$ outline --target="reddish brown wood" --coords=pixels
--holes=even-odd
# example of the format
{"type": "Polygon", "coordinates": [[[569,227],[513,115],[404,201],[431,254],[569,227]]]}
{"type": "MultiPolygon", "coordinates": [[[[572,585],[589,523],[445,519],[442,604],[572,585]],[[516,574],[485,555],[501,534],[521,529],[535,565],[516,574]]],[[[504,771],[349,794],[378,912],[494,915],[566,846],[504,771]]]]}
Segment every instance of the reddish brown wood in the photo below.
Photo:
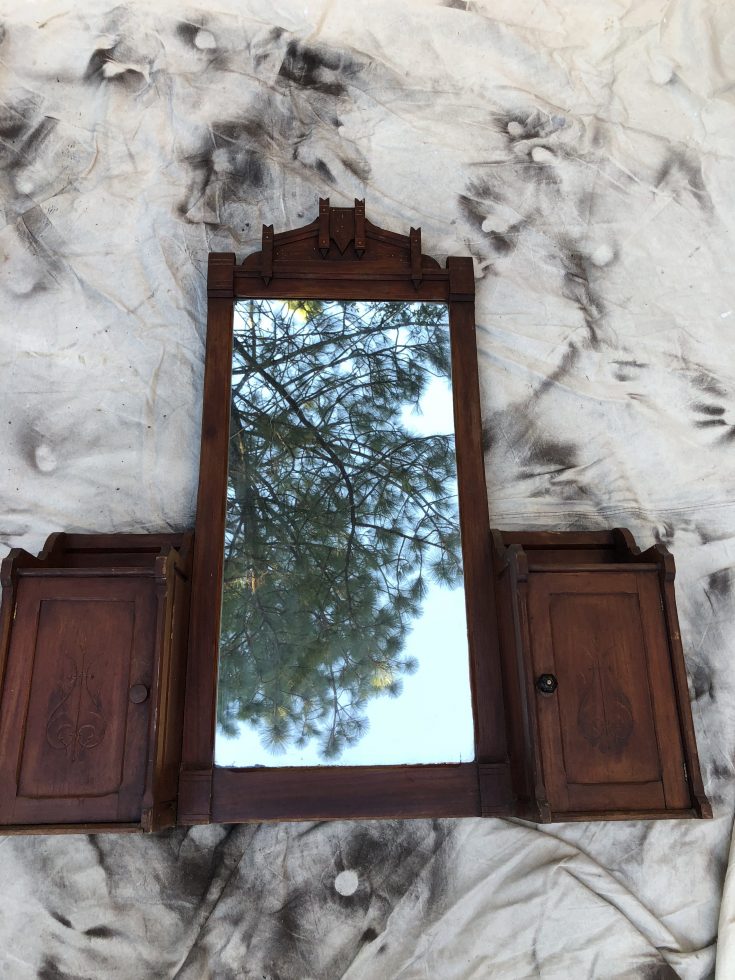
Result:
{"type": "Polygon", "coordinates": [[[179,775],[181,757],[185,684],[190,602],[191,558],[191,535],[187,535],[182,549],[165,549],[155,562],[157,609],[153,682],[150,690],[151,714],[151,731],[157,736],[149,740],[146,777],[146,790],[143,798],[141,822],[144,830],[159,830],[176,824],[179,775]]]}
{"type": "Polygon", "coordinates": [[[214,254],[209,259],[209,299],[197,516],[197,533],[194,552],[184,726],[178,809],[180,823],[209,823],[216,715],[217,654],[222,585],[227,476],[233,316],[233,277],[236,256],[214,254]]]}
{"type": "MultiPolygon", "coordinates": [[[[482,425],[475,339],[474,302],[460,301],[450,304],[450,321],[452,368],[452,387],[454,404],[460,520],[462,535],[465,592],[470,650],[476,739],[476,760],[482,763],[507,762],[507,757],[501,671],[497,642],[498,630],[492,584],[491,539],[489,533],[481,533],[488,521],[488,507],[482,446],[482,425]]],[[[499,801],[488,799],[488,806],[499,801]]]]}
{"type": "Polygon", "coordinates": [[[499,561],[496,589],[499,599],[506,702],[511,718],[510,747],[520,811],[544,820],[565,819],[710,815],[698,780],[699,770],[694,741],[687,736],[686,717],[692,722],[688,699],[683,705],[676,678],[684,670],[680,644],[665,618],[663,568],[673,577],[673,558],[660,546],[641,554],[629,533],[616,530],[607,536],[492,532],[499,561]],[[536,683],[542,675],[553,675],[558,685],[551,693],[540,693],[536,683]],[[608,554],[599,562],[600,548],[608,554]]]}
{"type": "MultiPolygon", "coordinates": [[[[210,256],[208,340],[191,634],[179,811],[181,821],[295,818],[311,815],[394,816],[411,807],[394,775],[417,767],[368,769],[369,802],[362,798],[354,771],[340,767],[311,770],[215,770],[212,765],[215,721],[216,662],[224,532],[232,307],[234,298],[438,300],[449,304],[461,521],[476,738],[476,763],[460,771],[473,774],[480,813],[507,812],[514,799],[517,812],[533,819],[681,815],[709,812],[699,773],[673,594],[673,567],[670,557],[653,548],[642,555],[627,531],[494,533],[494,548],[488,529],[474,326],[474,278],[471,258],[449,257],[445,270],[421,252],[418,230],[405,237],[376,227],[364,218],[364,201],[351,208],[334,208],[321,199],[317,220],[303,227],[264,238],[264,248],[237,265],[232,254],[210,256]],[[581,676],[573,651],[617,630],[613,653],[604,661],[630,704],[636,733],[631,754],[602,761],[577,741],[581,676]],[[558,658],[567,679],[563,695],[552,707],[540,705],[535,681],[542,658],[558,658]],[[538,581],[556,576],[576,583],[566,610],[550,592],[539,600],[538,581]],[[588,579],[604,584],[605,599],[579,585],[588,579]],[[636,619],[629,604],[633,595],[641,610],[636,619]]],[[[444,799],[446,767],[420,767],[422,791],[429,792],[433,770],[443,775],[431,792],[444,799]]],[[[601,699],[616,701],[608,678],[601,699]]],[[[592,711],[591,731],[599,720],[592,711]]]]}
{"type": "Polygon", "coordinates": [[[479,391],[474,330],[474,279],[471,258],[453,257],[442,270],[434,259],[421,254],[418,229],[406,236],[380,229],[364,217],[364,202],[356,202],[355,208],[331,208],[328,200],[320,200],[318,217],[309,225],[273,236],[272,244],[235,265],[233,255],[210,255],[209,307],[202,442],[182,768],[179,795],[179,822],[203,823],[211,819],[243,820],[305,817],[320,811],[346,816],[369,815],[389,817],[411,811],[410,793],[418,792],[412,813],[451,814],[459,808],[477,814],[479,805],[450,803],[446,793],[448,776],[444,767],[421,767],[415,783],[405,781],[406,767],[359,768],[359,773],[371,773],[364,785],[343,766],[313,770],[298,783],[305,770],[213,770],[217,657],[225,513],[233,298],[255,298],[438,301],[449,304],[461,518],[472,674],[476,709],[477,759],[488,769],[449,767],[473,782],[473,792],[486,812],[508,811],[511,798],[492,588],[492,560],[482,448],[479,391]],[[434,778],[436,801],[430,805],[420,795],[429,792],[434,778]],[[288,801],[299,800],[299,814],[288,801]],[[365,797],[358,784],[371,787],[365,797]]]}
{"type": "Polygon", "coordinates": [[[214,768],[212,820],[216,822],[236,822],[270,820],[365,819],[386,817],[403,818],[477,816],[481,814],[476,764],[415,766],[233,769],[214,768]]]}
{"type": "Polygon", "coordinates": [[[632,561],[639,563],[653,561],[658,568],[665,629],[669,640],[674,687],[678,716],[686,759],[686,770],[689,787],[697,816],[705,818],[712,818],[712,809],[704,791],[699,762],[689,696],[685,665],[675,597],[675,565],[673,557],[663,545],[659,544],[641,553],[629,532],[624,529],[615,529],[619,547],[628,551],[632,561]]]}
{"type": "Polygon", "coordinates": [[[325,279],[314,269],[311,274],[301,273],[296,269],[289,273],[282,269],[280,277],[274,276],[266,287],[259,272],[235,272],[235,298],[292,299],[372,300],[378,298],[410,302],[448,302],[448,286],[446,276],[428,275],[424,270],[422,282],[416,286],[402,275],[396,276],[385,273],[366,274],[361,277],[359,268],[352,268],[350,275],[338,274],[338,270],[332,270],[327,286],[329,295],[325,298],[325,279]]]}
{"type": "Polygon", "coordinates": [[[12,553],[3,565],[3,621],[7,626],[2,653],[7,663],[0,698],[0,829],[18,832],[35,826],[59,832],[79,830],[79,826],[152,829],[173,824],[180,755],[184,641],[186,621],[190,536],[88,535],[52,535],[38,560],[22,552],[12,553]]]}
{"type": "Polygon", "coordinates": [[[148,723],[148,706],[129,706],[128,691],[133,682],[150,685],[154,607],[151,596],[140,581],[67,577],[43,578],[21,577],[18,589],[0,726],[2,753],[0,815],[1,823],[71,822],[76,819],[133,821],[139,818],[145,771],[145,745],[148,723]]]}

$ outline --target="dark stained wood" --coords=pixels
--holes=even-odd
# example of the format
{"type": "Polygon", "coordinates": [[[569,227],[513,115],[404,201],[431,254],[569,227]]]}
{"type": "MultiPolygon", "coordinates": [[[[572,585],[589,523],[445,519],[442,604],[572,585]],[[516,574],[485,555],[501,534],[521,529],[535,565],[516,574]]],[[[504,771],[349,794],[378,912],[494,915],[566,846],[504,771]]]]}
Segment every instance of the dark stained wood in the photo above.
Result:
{"type": "Polygon", "coordinates": [[[474,270],[472,258],[451,256],[447,260],[447,269],[449,276],[449,299],[453,302],[474,302],[475,293],[474,278],[474,270]]]}
{"type": "Polygon", "coordinates": [[[378,228],[364,217],[364,202],[355,201],[355,208],[334,208],[321,199],[318,218],[306,226],[264,238],[263,248],[236,266],[233,255],[210,255],[209,306],[202,440],[182,766],[179,793],[179,823],[193,824],[215,819],[235,820],[298,818],[289,800],[300,801],[302,819],[326,806],[331,815],[392,817],[401,814],[479,813],[480,787],[485,812],[509,812],[511,796],[492,583],[492,559],[482,447],[474,315],[474,278],[471,258],[451,257],[445,269],[420,251],[420,230],[412,229],[408,237],[378,228]],[[461,518],[478,761],[489,769],[423,766],[413,782],[405,779],[417,767],[358,768],[368,781],[363,784],[345,766],[312,770],[220,770],[213,767],[217,654],[224,538],[233,302],[235,298],[319,299],[438,301],[449,304],[461,518]],[[459,772],[472,781],[475,804],[451,803],[446,792],[459,772]],[[434,804],[421,796],[430,792],[431,779],[438,779],[434,804]],[[417,793],[415,804],[405,798],[417,793]]]}
{"type": "Polygon", "coordinates": [[[178,802],[179,823],[209,823],[215,728],[219,621],[221,604],[227,479],[233,316],[233,277],[236,256],[213,254],[209,261],[209,298],[197,518],[192,578],[192,590],[181,771],[178,802]]]}
{"type": "Polygon", "coordinates": [[[143,583],[134,580],[22,577],[18,589],[0,726],[2,753],[0,815],[1,823],[71,822],[77,819],[130,822],[139,819],[143,789],[149,705],[129,706],[128,692],[133,683],[150,685],[154,604],[143,583]]]}
{"type": "MultiPolygon", "coordinates": [[[[54,540],[58,559],[53,563],[65,568],[78,567],[90,568],[114,566],[118,568],[128,566],[137,567],[153,565],[164,549],[175,549],[178,555],[177,564],[189,562],[192,546],[192,534],[83,534],[55,533],[49,540],[54,540]]],[[[44,550],[48,550],[48,542],[44,550]]]]}
{"type": "Polygon", "coordinates": [[[16,550],[3,563],[3,658],[6,664],[0,696],[0,832],[17,832],[42,827],[45,832],[79,832],[80,826],[101,829],[153,829],[174,824],[181,741],[181,715],[191,535],[73,535],[53,534],[38,559],[16,550]]]}
{"type": "Polygon", "coordinates": [[[315,270],[309,275],[294,271],[290,276],[284,272],[279,278],[272,278],[266,287],[259,273],[235,273],[235,298],[286,299],[309,299],[358,300],[369,301],[379,297],[387,300],[411,302],[448,302],[448,281],[446,275],[427,277],[426,272],[418,287],[402,276],[391,277],[387,274],[359,275],[360,270],[355,268],[349,276],[342,275],[329,278],[326,287],[324,278],[315,270]],[[325,287],[329,293],[325,297],[325,287]]]}
{"type": "Polygon", "coordinates": [[[190,601],[192,535],[187,535],[183,547],[178,549],[168,548],[156,559],[156,586],[157,610],[153,682],[151,688],[151,730],[157,736],[149,740],[146,782],[141,821],[144,830],[151,831],[176,825],[179,776],[183,730],[184,701],[190,601]]]}
{"type": "Polygon", "coordinates": [[[263,248],[237,265],[233,254],[210,255],[208,332],[196,546],[179,809],[181,823],[337,816],[459,815],[458,810],[487,814],[513,811],[534,820],[710,815],[701,782],[673,593],[673,559],[659,548],[642,553],[624,528],[592,532],[489,532],[474,329],[474,275],[471,258],[450,257],[445,268],[421,253],[419,229],[406,236],[380,229],[365,218],[363,201],[351,208],[334,208],[323,198],[315,221],[279,235],[264,227],[263,248]],[[458,475],[477,761],[464,767],[412,767],[222,770],[213,767],[218,632],[223,554],[233,301],[238,298],[440,301],[449,304],[458,475]],[[631,751],[614,744],[614,708],[622,705],[634,718],[631,751]],[[541,695],[534,685],[543,662],[565,677],[563,694],[541,695]],[[538,584],[563,578],[575,584],[567,598],[538,584]],[[458,772],[473,779],[473,801],[453,783],[458,772]],[[608,650],[586,667],[577,661],[581,648],[601,650],[608,650]],[[597,731],[601,724],[612,749],[603,760],[597,731]],[[461,803],[448,801],[450,784],[460,793],[461,803]],[[595,696],[585,694],[593,675],[598,688],[595,696]],[[596,747],[579,732],[586,726],[596,747]]]}
{"type": "Polygon", "coordinates": [[[686,718],[691,723],[689,701],[682,703],[676,677],[685,677],[679,637],[664,617],[666,573],[673,579],[673,559],[662,545],[641,554],[629,533],[616,529],[604,540],[598,535],[492,533],[497,559],[496,592],[498,596],[506,703],[511,718],[509,743],[520,812],[541,820],[711,815],[701,784],[695,742],[687,737],[686,718]],[[551,693],[541,693],[535,684],[541,675],[553,675],[558,685],[551,693]],[[598,561],[600,547],[609,552],[604,561],[598,561]]]}
{"type": "Polygon", "coordinates": [[[474,302],[463,301],[450,304],[450,328],[460,521],[462,536],[464,574],[476,737],[476,760],[481,763],[506,762],[507,756],[501,670],[497,641],[498,629],[492,585],[492,562],[491,539],[485,528],[489,521],[482,444],[482,427],[475,337],[474,302]]]}
{"type": "Polygon", "coordinates": [[[84,834],[83,835],[107,833],[135,833],[140,834],[142,830],[140,823],[99,823],[77,823],[64,825],[54,824],[32,824],[4,825],[0,827],[0,835],[5,836],[52,835],[84,834]]]}
{"type": "Polygon", "coordinates": [[[214,768],[212,820],[216,822],[240,822],[270,820],[362,819],[381,818],[463,817],[480,815],[477,767],[472,763],[467,764],[414,766],[226,769],[214,768]]]}
{"type": "Polygon", "coordinates": [[[513,793],[510,765],[507,761],[502,763],[477,764],[480,802],[480,812],[482,816],[496,816],[513,815],[515,800],[513,793]]]}
{"type": "Polygon", "coordinates": [[[637,563],[654,562],[658,567],[665,631],[667,635],[671,654],[672,677],[674,688],[679,722],[686,760],[686,774],[696,814],[704,818],[712,818],[712,808],[705,794],[701,775],[690,703],[686,672],[675,598],[675,565],[673,557],[663,545],[659,544],[641,553],[629,532],[616,528],[618,539],[631,555],[631,560],[637,563]]]}

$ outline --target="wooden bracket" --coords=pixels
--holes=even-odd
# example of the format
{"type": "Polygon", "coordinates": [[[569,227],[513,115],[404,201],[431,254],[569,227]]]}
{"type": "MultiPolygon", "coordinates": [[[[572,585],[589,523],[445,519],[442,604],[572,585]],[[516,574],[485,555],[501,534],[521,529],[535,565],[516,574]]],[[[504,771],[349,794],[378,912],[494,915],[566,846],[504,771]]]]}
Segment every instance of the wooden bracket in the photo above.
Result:
{"type": "Polygon", "coordinates": [[[319,199],[319,213],[318,220],[319,224],[318,239],[318,245],[321,256],[325,258],[328,253],[330,245],[330,207],[329,198],[319,199]]]}
{"type": "Polygon", "coordinates": [[[355,219],[355,232],[354,243],[355,251],[360,259],[364,253],[366,246],[365,217],[365,199],[359,200],[355,199],[355,205],[354,209],[355,219]]]}
{"type": "Polygon", "coordinates": [[[421,254],[421,228],[410,228],[410,252],[411,278],[416,289],[419,287],[422,281],[421,254]]]}
{"type": "Polygon", "coordinates": [[[265,285],[268,285],[273,275],[273,254],[274,232],[273,225],[263,225],[262,238],[261,267],[261,272],[265,285]]]}

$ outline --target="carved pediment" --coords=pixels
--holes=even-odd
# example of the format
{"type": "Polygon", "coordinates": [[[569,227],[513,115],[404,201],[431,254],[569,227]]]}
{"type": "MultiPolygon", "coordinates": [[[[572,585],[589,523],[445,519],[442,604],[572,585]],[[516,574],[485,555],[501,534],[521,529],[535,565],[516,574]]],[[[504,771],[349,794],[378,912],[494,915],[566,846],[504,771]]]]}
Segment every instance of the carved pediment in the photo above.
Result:
{"type": "Polygon", "coordinates": [[[427,271],[441,268],[433,258],[421,254],[421,229],[411,227],[409,235],[402,235],[380,228],[369,221],[365,214],[365,201],[356,199],[353,208],[332,207],[327,199],[320,199],[318,218],[302,227],[274,235],[273,225],[263,227],[262,250],[246,258],[242,265],[243,271],[260,273],[266,285],[276,273],[286,274],[297,266],[301,269],[312,269],[316,273],[333,263],[354,264],[362,275],[371,271],[382,272],[389,266],[395,271],[402,272],[418,287],[427,271]]]}

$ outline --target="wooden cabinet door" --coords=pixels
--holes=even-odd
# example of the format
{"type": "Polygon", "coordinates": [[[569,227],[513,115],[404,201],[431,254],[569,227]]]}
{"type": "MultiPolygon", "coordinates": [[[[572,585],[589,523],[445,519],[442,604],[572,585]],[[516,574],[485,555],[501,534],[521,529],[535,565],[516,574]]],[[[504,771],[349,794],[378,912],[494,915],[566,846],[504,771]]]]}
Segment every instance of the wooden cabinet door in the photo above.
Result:
{"type": "Polygon", "coordinates": [[[145,777],[155,626],[155,595],[150,578],[90,577],[69,572],[39,577],[21,577],[18,586],[0,715],[0,825],[139,822],[145,777]]]}
{"type": "Polygon", "coordinates": [[[551,810],[556,813],[675,810],[690,807],[670,659],[656,571],[598,571],[594,572],[532,573],[529,577],[529,611],[534,675],[552,674],[558,684],[552,693],[534,692],[545,783],[551,810]]]}

